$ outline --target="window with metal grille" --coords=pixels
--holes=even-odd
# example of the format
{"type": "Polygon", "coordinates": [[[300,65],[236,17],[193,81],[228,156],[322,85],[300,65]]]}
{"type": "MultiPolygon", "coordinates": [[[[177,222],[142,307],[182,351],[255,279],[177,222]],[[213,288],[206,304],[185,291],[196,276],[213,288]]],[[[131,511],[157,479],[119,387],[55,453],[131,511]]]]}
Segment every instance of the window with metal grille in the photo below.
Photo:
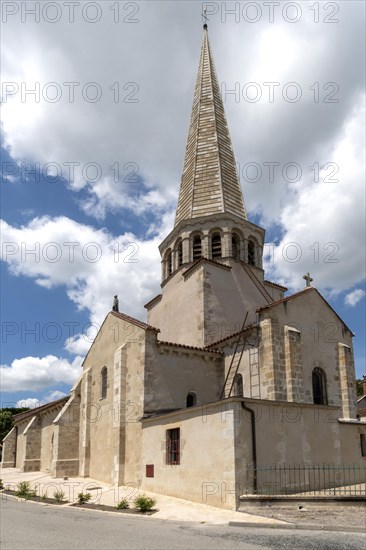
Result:
{"type": "Polygon", "coordinates": [[[193,259],[194,261],[200,259],[202,256],[202,247],[201,238],[200,236],[196,236],[193,240],[193,259]]]}
{"type": "Polygon", "coordinates": [[[326,377],[325,373],[323,369],[319,367],[315,367],[312,372],[312,376],[313,396],[314,404],[326,405],[328,404],[327,395],[326,381],[326,377]]]}
{"type": "Polygon", "coordinates": [[[221,238],[220,234],[216,233],[212,235],[211,244],[212,258],[222,257],[221,244],[221,238]]]}
{"type": "Polygon", "coordinates": [[[183,263],[183,248],[182,243],[181,241],[178,245],[178,266],[180,267],[183,263]]]}
{"type": "Polygon", "coordinates": [[[255,253],[255,245],[253,241],[249,240],[248,243],[248,264],[251,265],[255,266],[255,260],[256,262],[255,253]]]}
{"type": "Polygon", "coordinates": [[[108,372],[106,367],[103,367],[102,371],[101,372],[101,399],[102,399],[106,398],[107,394],[108,380],[108,372]]]}
{"type": "Polygon", "coordinates": [[[240,242],[239,237],[235,234],[233,234],[232,237],[232,257],[235,259],[240,259],[240,242]]]}
{"type": "Polygon", "coordinates": [[[167,465],[180,465],[180,428],[176,428],[167,430],[167,437],[166,441],[167,451],[167,465]]]}

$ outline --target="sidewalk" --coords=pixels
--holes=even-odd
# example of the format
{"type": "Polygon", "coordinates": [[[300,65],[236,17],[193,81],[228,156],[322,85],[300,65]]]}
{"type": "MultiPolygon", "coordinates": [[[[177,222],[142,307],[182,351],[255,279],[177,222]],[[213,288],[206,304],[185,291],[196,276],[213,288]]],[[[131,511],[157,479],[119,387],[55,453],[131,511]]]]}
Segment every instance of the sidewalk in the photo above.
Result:
{"type": "Polygon", "coordinates": [[[133,506],[133,501],[139,494],[143,493],[156,499],[158,512],[146,517],[153,519],[159,519],[201,523],[216,525],[223,524],[227,525],[231,522],[246,522],[260,526],[271,525],[288,525],[288,522],[260,516],[213,507],[202,503],[192,502],[174,497],[137,490],[132,484],[126,487],[111,486],[89,478],[70,478],[66,481],[62,478],[54,478],[42,472],[32,472],[24,473],[14,468],[2,469],[0,476],[5,488],[16,489],[18,483],[22,481],[29,481],[32,489],[36,489],[39,495],[47,494],[48,497],[52,498],[56,490],[62,490],[65,494],[65,498],[71,503],[76,501],[79,492],[91,493],[93,499],[89,502],[112,506],[116,506],[119,500],[126,497],[133,506]]]}

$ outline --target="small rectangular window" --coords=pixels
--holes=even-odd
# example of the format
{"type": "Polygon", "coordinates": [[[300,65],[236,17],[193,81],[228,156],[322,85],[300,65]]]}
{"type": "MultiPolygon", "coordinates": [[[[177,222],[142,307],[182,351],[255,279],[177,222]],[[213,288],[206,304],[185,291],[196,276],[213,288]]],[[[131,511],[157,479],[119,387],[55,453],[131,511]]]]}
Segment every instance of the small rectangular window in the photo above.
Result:
{"type": "Polygon", "coordinates": [[[167,430],[167,438],[166,442],[167,450],[166,448],[167,454],[167,465],[180,465],[180,428],[173,429],[167,430]]]}
{"type": "Polygon", "coordinates": [[[363,434],[361,434],[360,437],[361,451],[361,455],[362,457],[366,457],[366,436],[363,434]]]}
{"type": "Polygon", "coordinates": [[[146,465],[146,477],[153,478],[154,478],[154,465],[152,464],[148,464],[150,465],[146,465]]]}

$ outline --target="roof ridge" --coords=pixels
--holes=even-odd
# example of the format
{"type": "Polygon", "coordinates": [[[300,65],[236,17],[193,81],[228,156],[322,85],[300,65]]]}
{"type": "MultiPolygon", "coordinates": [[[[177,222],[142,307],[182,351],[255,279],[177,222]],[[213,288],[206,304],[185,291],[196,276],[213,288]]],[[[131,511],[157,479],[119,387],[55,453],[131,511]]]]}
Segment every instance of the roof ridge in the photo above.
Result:
{"type": "Polygon", "coordinates": [[[239,335],[242,332],[244,332],[251,329],[259,326],[259,323],[255,322],[251,323],[247,324],[249,325],[245,325],[244,329],[240,329],[239,331],[234,332],[231,334],[219,340],[215,341],[210,344],[206,346],[206,348],[210,348],[213,346],[223,343],[223,342],[232,338],[239,335]]]}
{"type": "Polygon", "coordinates": [[[207,349],[207,346],[203,347],[193,346],[186,344],[177,343],[165,341],[159,341],[158,339],[158,345],[164,345],[178,347],[205,352],[210,353],[220,354],[224,353],[218,350],[211,350],[207,349]]]}
{"type": "Polygon", "coordinates": [[[281,299],[274,301],[272,301],[272,303],[267,304],[256,309],[257,313],[258,312],[265,309],[270,308],[276,305],[284,302],[300,295],[310,290],[317,290],[313,287],[305,287],[305,288],[291,295],[285,297],[281,299]]]}
{"type": "Polygon", "coordinates": [[[145,330],[152,330],[158,332],[161,330],[157,328],[150,325],[146,323],[121,312],[111,311],[110,313],[115,316],[119,318],[137,326],[145,330]]]}
{"type": "Polygon", "coordinates": [[[71,395],[67,395],[57,400],[41,405],[38,407],[32,408],[27,411],[24,411],[15,415],[13,415],[13,418],[14,422],[19,421],[20,421],[24,418],[26,418],[29,416],[34,416],[34,415],[44,411],[55,406],[61,405],[65,403],[69,400],[70,396],[71,395]]]}

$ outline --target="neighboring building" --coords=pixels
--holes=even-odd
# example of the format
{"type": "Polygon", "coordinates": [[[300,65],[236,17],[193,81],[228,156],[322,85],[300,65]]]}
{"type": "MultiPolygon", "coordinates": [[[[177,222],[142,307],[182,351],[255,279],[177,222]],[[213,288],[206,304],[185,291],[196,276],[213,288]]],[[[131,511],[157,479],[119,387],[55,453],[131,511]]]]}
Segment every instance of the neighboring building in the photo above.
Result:
{"type": "Polygon", "coordinates": [[[357,401],[357,417],[361,420],[365,420],[366,422],[366,376],[364,376],[362,381],[363,385],[363,394],[357,401]]]}
{"type": "Polygon", "coordinates": [[[83,363],[83,373],[72,389],[70,398],[15,416],[15,427],[5,440],[4,465],[29,470],[48,470],[56,477],[79,475],[117,484],[136,482],[144,489],[202,502],[209,493],[208,503],[229,508],[237,506],[240,494],[262,483],[253,473],[248,485],[248,470],[254,465],[333,463],[365,465],[362,443],[366,435],[366,423],[357,421],[352,333],[317,290],[310,286],[295,294],[285,297],[286,288],[265,279],[262,260],[265,230],[248,220],[238,179],[232,147],[205,25],[186,154],[174,228],[161,244],[162,270],[161,293],[146,304],[148,323],[139,321],[119,312],[116,299],[83,363]]]}

